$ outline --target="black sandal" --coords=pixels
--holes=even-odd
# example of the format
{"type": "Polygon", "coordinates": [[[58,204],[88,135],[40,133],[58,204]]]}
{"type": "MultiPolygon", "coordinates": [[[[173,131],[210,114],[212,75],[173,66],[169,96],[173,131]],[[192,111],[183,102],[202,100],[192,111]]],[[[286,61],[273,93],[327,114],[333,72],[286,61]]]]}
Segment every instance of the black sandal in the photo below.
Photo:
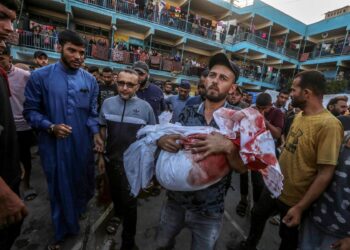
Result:
{"type": "Polygon", "coordinates": [[[108,223],[107,227],[106,228],[107,233],[110,234],[114,234],[116,233],[119,226],[121,222],[121,220],[117,217],[112,217],[108,223]]]}
{"type": "Polygon", "coordinates": [[[247,209],[248,205],[247,201],[241,200],[238,204],[236,208],[236,212],[240,217],[244,217],[246,214],[247,209]]]}

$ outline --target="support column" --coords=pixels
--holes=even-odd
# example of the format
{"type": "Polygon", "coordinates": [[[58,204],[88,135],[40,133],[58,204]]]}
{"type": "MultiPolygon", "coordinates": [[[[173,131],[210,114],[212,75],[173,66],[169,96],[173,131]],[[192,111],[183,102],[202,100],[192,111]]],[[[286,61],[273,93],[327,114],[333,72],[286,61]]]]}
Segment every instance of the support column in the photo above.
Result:
{"type": "Polygon", "coordinates": [[[304,54],[305,52],[305,50],[307,42],[307,38],[305,37],[303,49],[302,53],[304,54]]]}
{"type": "Polygon", "coordinates": [[[299,61],[300,55],[301,46],[303,39],[301,39],[299,44],[299,48],[297,54],[297,58],[299,61]]]}
{"type": "Polygon", "coordinates": [[[186,17],[185,32],[188,32],[188,29],[187,31],[188,27],[188,23],[190,11],[191,0],[189,0],[188,5],[187,13],[186,17]]]}
{"type": "Polygon", "coordinates": [[[181,59],[181,64],[183,61],[183,57],[185,45],[185,43],[183,43],[182,46],[181,59]]]}
{"type": "Polygon", "coordinates": [[[285,39],[283,47],[283,51],[284,53],[283,54],[287,53],[286,52],[286,46],[288,38],[288,34],[290,33],[287,33],[285,39]]]}
{"type": "MultiPolygon", "coordinates": [[[[349,35],[349,30],[347,30],[346,35],[344,41],[343,48],[342,46],[341,56],[343,53],[343,51],[345,47],[345,45],[349,35]]],[[[350,45],[350,44],[348,45],[349,47],[350,45]]]]}
{"type": "Polygon", "coordinates": [[[263,73],[264,72],[266,65],[266,59],[264,59],[263,66],[262,64],[260,79],[259,79],[262,83],[263,73]]]}
{"type": "Polygon", "coordinates": [[[272,24],[269,29],[269,31],[267,43],[266,48],[268,48],[270,40],[271,34],[271,32],[273,24],[272,24]]]}
{"type": "Polygon", "coordinates": [[[153,33],[152,35],[151,33],[150,38],[149,51],[151,51],[152,47],[153,37],[153,33]]]}
{"type": "Polygon", "coordinates": [[[67,11],[67,25],[66,29],[69,29],[70,23],[70,15],[67,11]]]}

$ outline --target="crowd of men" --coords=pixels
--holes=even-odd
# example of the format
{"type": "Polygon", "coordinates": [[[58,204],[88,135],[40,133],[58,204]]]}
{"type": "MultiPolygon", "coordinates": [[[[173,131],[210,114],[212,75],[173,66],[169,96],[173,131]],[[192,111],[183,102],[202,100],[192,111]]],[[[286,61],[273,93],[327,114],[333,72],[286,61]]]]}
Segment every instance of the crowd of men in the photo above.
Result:
{"type": "MultiPolygon", "coordinates": [[[[101,71],[96,67],[84,68],[85,42],[75,31],[67,30],[58,34],[60,60],[50,65],[44,52],[36,52],[34,56],[36,65],[33,69],[24,69],[23,65],[13,65],[10,47],[3,42],[12,30],[12,23],[16,18],[18,7],[15,0],[5,0],[0,3],[0,120],[0,249],[9,250],[20,233],[22,223],[28,213],[25,203],[35,199],[37,195],[30,183],[31,165],[31,155],[30,148],[35,137],[47,182],[55,237],[46,248],[50,250],[60,249],[63,241],[70,235],[77,235],[80,231],[79,220],[86,218],[87,204],[94,194],[95,166],[108,177],[115,214],[108,223],[106,230],[113,235],[122,224],[122,250],[138,249],[135,239],[137,228],[137,198],[131,195],[128,181],[124,170],[123,153],[135,141],[138,129],[144,126],[157,124],[159,115],[168,109],[173,112],[172,121],[187,126],[207,126],[218,128],[212,114],[221,107],[239,110],[250,107],[257,109],[264,116],[266,129],[270,131],[276,145],[276,152],[284,178],[284,187],[280,197],[273,198],[265,185],[259,172],[251,171],[252,185],[249,184],[248,171],[239,154],[239,148],[226,137],[218,133],[195,137],[196,141],[189,146],[192,152],[202,153],[204,157],[213,154],[224,154],[232,171],[215,184],[199,191],[187,192],[167,190],[155,241],[159,249],[174,249],[176,236],[186,227],[191,231],[192,237],[191,249],[215,249],[222,227],[226,193],[231,181],[232,172],[240,173],[240,200],[235,210],[239,216],[246,216],[248,211],[248,188],[252,187],[254,204],[251,213],[249,234],[247,239],[238,243],[234,240],[227,242],[227,249],[256,249],[264,231],[265,224],[273,215],[280,228],[280,250],[299,249],[350,249],[350,201],[349,140],[350,120],[346,96],[338,96],[331,100],[325,109],[322,104],[326,83],[325,77],[318,71],[303,71],[295,76],[290,92],[281,90],[275,103],[267,92],[259,94],[254,105],[250,96],[236,85],[241,70],[222,52],[211,57],[207,70],[203,71],[197,86],[198,95],[190,97],[191,85],[188,81],[181,82],[175,91],[171,82],[167,81],[160,87],[150,81],[149,66],[141,61],[135,62],[132,67],[124,69],[117,73],[107,67],[101,71]],[[286,108],[287,102],[291,96],[290,105],[286,108]]],[[[180,134],[162,136],[157,143],[160,149],[171,152],[181,151],[180,134]]],[[[161,190],[154,179],[152,191],[161,190]]]]}

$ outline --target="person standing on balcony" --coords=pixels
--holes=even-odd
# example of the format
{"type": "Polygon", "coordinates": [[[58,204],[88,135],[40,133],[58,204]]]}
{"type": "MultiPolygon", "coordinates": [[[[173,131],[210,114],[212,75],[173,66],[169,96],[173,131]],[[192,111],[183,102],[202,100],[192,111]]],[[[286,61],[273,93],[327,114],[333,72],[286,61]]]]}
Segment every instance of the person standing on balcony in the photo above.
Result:
{"type": "Polygon", "coordinates": [[[81,68],[85,55],[84,41],[78,34],[69,30],[59,33],[59,39],[61,58],[58,62],[33,72],[26,86],[24,108],[23,114],[29,125],[39,131],[38,142],[42,165],[47,179],[51,208],[52,221],[55,231],[55,240],[49,245],[47,249],[59,249],[62,241],[69,235],[75,235],[79,233],[79,220],[86,217],[87,204],[94,194],[94,157],[93,148],[98,151],[102,151],[103,143],[100,139],[99,132],[97,107],[98,85],[93,76],[81,68]]]}
{"type": "Polygon", "coordinates": [[[147,64],[143,62],[139,61],[133,64],[133,68],[139,75],[140,87],[136,93],[136,94],[139,98],[144,100],[148,102],[151,106],[153,109],[157,121],[158,123],[158,116],[166,109],[165,106],[164,96],[162,90],[157,86],[149,81],[149,68],[147,64]]]}
{"type": "MultiPolygon", "coordinates": [[[[18,146],[17,142],[16,129],[12,112],[9,98],[11,94],[9,88],[6,71],[0,67],[0,250],[10,250],[13,243],[20,234],[23,218],[27,215],[28,211],[23,202],[19,197],[19,190],[21,170],[20,168],[18,146]]],[[[19,8],[17,1],[13,0],[5,0],[0,2],[0,44],[5,45],[4,42],[13,30],[12,22],[16,19],[16,12],[19,8]]]]}
{"type": "Polygon", "coordinates": [[[6,70],[8,77],[9,84],[11,95],[10,99],[12,111],[16,127],[18,143],[19,147],[19,158],[25,170],[24,174],[24,178],[22,184],[24,201],[30,201],[36,198],[37,194],[34,189],[30,186],[30,177],[32,168],[31,159],[31,153],[30,149],[34,138],[33,130],[27,123],[24,118],[22,113],[23,111],[24,95],[24,91],[25,87],[31,73],[16,67],[12,64],[12,59],[10,46],[8,45],[4,47],[0,46],[1,50],[0,59],[0,67],[6,70]]]}

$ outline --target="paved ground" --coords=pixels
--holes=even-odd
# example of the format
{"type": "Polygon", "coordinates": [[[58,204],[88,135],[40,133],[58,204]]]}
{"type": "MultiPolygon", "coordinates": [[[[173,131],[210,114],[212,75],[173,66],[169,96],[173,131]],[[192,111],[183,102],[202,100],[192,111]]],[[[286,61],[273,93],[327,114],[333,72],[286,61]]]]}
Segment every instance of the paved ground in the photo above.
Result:
{"type": "MultiPolygon", "coordinates": [[[[34,200],[27,203],[30,213],[26,219],[22,228],[22,233],[14,245],[13,250],[39,250],[46,249],[46,245],[53,239],[53,231],[50,216],[49,202],[48,198],[46,181],[41,168],[39,158],[35,157],[33,161],[32,185],[38,193],[38,197],[34,200]]],[[[120,231],[114,236],[107,236],[104,229],[106,221],[110,215],[108,208],[104,207],[97,207],[94,199],[89,206],[89,217],[80,223],[82,229],[80,235],[67,241],[63,248],[65,250],[99,250],[110,250],[119,249],[120,245],[120,231]]],[[[156,231],[162,202],[165,198],[164,192],[158,197],[152,197],[146,200],[139,200],[138,217],[138,228],[136,238],[137,244],[141,250],[155,250],[154,238],[156,231]]],[[[221,235],[217,245],[217,250],[224,250],[226,242],[231,239],[235,239],[238,243],[246,235],[249,229],[249,217],[242,218],[236,215],[234,209],[239,199],[239,179],[238,175],[234,174],[232,180],[232,185],[236,190],[230,190],[227,195],[225,217],[221,235]]],[[[259,246],[259,250],[271,250],[278,249],[279,238],[278,235],[278,227],[268,224],[262,240],[259,246]]],[[[191,236],[189,231],[185,229],[181,233],[177,238],[176,250],[183,250],[190,249],[190,242],[191,236]]]]}

